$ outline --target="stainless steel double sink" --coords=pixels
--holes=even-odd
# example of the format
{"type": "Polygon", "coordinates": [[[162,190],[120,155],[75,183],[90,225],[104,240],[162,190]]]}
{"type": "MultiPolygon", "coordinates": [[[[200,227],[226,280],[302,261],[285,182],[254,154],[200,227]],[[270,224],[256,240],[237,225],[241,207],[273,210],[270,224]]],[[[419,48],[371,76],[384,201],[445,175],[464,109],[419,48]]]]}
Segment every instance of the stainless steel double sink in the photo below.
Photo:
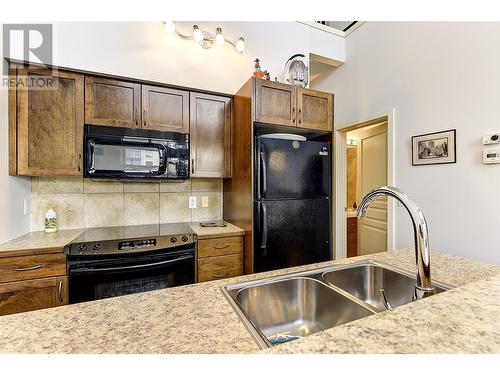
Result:
{"type": "MultiPolygon", "coordinates": [[[[229,285],[222,288],[223,293],[231,304],[249,332],[262,349],[299,338],[386,310],[379,292],[383,288],[391,305],[395,307],[411,302],[416,281],[414,276],[404,271],[377,262],[365,261],[344,265],[336,265],[308,271],[289,274],[265,279],[229,285]]],[[[453,287],[442,283],[432,282],[436,289],[436,293],[440,293],[453,287]]]]}

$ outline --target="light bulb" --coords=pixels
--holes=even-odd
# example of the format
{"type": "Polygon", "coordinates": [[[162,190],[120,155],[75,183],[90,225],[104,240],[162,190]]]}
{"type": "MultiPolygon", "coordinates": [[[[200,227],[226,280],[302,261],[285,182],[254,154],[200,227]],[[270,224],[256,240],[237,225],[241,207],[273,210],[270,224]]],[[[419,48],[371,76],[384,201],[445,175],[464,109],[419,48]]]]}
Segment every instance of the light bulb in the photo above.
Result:
{"type": "Polygon", "coordinates": [[[175,23],[172,21],[165,21],[164,24],[164,29],[166,33],[171,34],[175,33],[176,29],[175,23]]]}
{"type": "Polygon", "coordinates": [[[244,39],[243,37],[240,37],[237,42],[235,46],[235,48],[238,50],[236,51],[243,52],[245,50],[245,46],[244,39]]]}
{"type": "Polygon", "coordinates": [[[224,37],[222,33],[222,29],[219,27],[217,27],[216,32],[216,36],[215,38],[216,44],[221,45],[223,45],[225,41],[224,37]]]}
{"type": "Polygon", "coordinates": [[[201,31],[197,25],[193,25],[193,37],[196,42],[199,42],[203,40],[203,35],[201,31]]]}

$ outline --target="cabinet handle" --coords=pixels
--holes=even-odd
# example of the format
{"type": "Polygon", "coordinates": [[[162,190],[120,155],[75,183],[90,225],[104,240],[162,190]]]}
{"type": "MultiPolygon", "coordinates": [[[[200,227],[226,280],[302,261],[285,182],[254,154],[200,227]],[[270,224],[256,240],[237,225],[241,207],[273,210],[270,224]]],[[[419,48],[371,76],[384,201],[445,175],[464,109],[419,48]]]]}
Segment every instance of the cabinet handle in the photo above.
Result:
{"type": "Polygon", "coordinates": [[[292,122],[295,123],[295,107],[292,107],[292,122]]]}
{"type": "Polygon", "coordinates": [[[192,174],[196,173],[195,172],[195,165],[194,158],[192,158],[191,162],[191,166],[192,174]]]}
{"type": "Polygon", "coordinates": [[[299,124],[303,123],[302,122],[302,113],[301,109],[298,110],[299,116],[299,124]]]}
{"type": "Polygon", "coordinates": [[[82,159],[82,155],[80,152],[78,155],[78,160],[77,164],[78,172],[81,172],[81,165],[82,159]]]}
{"type": "Polygon", "coordinates": [[[58,298],[60,302],[63,302],[64,300],[62,294],[63,285],[63,281],[61,280],[59,281],[58,290],[58,298]]]}
{"type": "Polygon", "coordinates": [[[213,275],[214,278],[224,278],[228,276],[229,276],[229,272],[226,273],[222,275],[213,275]]]}
{"type": "Polygon", "coordinates": [[[213,248],[219,250],[227,248],[231,245],[227,244],[223,246],[213,246],[213,248]]]}
{"type": "Polygon", "coordinates": [[[35,265],[26,267],[16,267],[12,269],[15,271],[26,271],[35,270],[43,267],[43,264],[39,264],[35,265]]]}
{"type": "Polygon", "coordinates": [[[136,107],[134,111],[135,119],[135,125],[138,126],[139,126],[138,118],[138,114],[137,109],[136,107]]]}
{"type": "Polygon", "coordinates": [[[143,111],[143,126],[146,127],[147,127],[146,112],[145,108],[143,111]]]}

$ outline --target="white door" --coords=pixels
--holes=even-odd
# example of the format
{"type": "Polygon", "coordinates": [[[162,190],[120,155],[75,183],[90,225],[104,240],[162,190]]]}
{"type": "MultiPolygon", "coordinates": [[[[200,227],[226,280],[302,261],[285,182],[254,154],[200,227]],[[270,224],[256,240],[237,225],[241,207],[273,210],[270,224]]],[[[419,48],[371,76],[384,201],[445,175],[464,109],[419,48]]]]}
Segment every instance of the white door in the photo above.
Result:
{"type": "MultiPolygon", "coordinates": [[[[378,187],[387,185],[387,123],[375,127],[371,127],[364,131],[360,132],[358,139],[358,168],[357,191],[357,203],[361,202],[362,198],[371,190],[378,187]]],[[[367,212],[366,217],[358,221],[358,255],[363,255],[385,251],[387,250],[387,197],[381,197],[373,202],[367,212]]]]}

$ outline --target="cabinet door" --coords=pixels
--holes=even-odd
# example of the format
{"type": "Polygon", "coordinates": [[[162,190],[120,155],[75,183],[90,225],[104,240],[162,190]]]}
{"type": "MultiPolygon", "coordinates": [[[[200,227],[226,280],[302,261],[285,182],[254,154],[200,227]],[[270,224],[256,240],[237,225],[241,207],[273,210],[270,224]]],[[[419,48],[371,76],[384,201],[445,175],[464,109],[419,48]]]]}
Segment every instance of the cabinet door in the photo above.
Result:
{"type": "Polygon", "coordinates": [[[0,284],[0,315],[10,314],[35,310],[63,305],[67,304],[67,281],[66,277],[53,277],[28,281],[5,283],[0,284]]]}
{"type": "Polygon", "coordinates": [[[75,176],[82,175],[82,160],[84,113],[83,96],[84,88],[82,75],[68,72],[25,68],[18,69],[18,75],[21,80],[27,78],[28,82],[53,80],[50,88],[38,89],[17,89],[17,174],[22,175],[36,175],[47,176],[51,175],[66,176],[75,176]]]}
{"type": "Polygon", "coordinates": [[[308,89],[298,88],[298,94],[297,101],[298,113],[297,126],[301,128],[328,131],[332,131],[333,117],[333,94],[308,89]]]}
{"type": "Polygon", "coordinates": [[[113,126],[128,127],[141,127],[141,88],[140,84],[109,79],[99,77],[85,76],[85,123],[88,124],[113,126]]]}
{"type": "Polygon", "coordinates": [[[191,177],[205,177],[224,178],[231,177],[231,99],[226,97],[190,92],[190,127],[191,141],[190,145],[191,149],[191,177]]]}
{"type": "Polygon", "coordinates": [[[263,123],[292,126],[296,126],[296,88],[290,85],[274,82],[259,79],[255,79],[255,121],[263,123]]]}
{"type": "Polygon", "coordinates": [[[236,254],[234,255],[219,256],[203,258],[198,260],[198,282],[217,280],[242,275],[243,269],[243,254],[236,254]]]}
{"type": "Polygon", "coordinates": [[[142,90],[143,128],[165,131],[171,131],[185,133],[189,133],[189,92],[180,90],[143,85],[142,90]]]}

